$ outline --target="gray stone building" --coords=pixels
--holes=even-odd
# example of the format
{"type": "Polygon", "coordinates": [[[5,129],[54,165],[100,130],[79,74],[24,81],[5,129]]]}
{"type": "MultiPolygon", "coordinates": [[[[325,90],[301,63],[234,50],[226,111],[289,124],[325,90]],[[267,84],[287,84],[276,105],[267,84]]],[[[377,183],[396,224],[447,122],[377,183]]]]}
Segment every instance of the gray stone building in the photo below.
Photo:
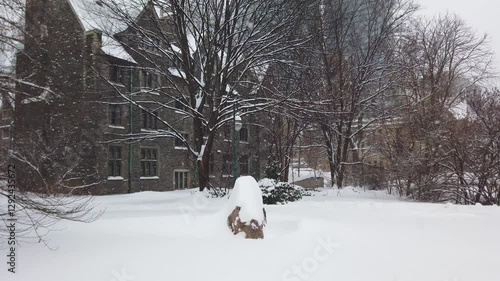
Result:
{"type": "MultiPolygon", "coordinates": [[[[193,122],[182,113],[182,106],[174,99],[167,99],[156,94],[154,90],[181,78],[173,72],[169,78],[151,71],[153,65],[167,68],[174,62],[154,57],[155,48],[134,48],[142,43],[132,29],[123,24],[123,29],[113,35],[96,28],[96,21],[107,22],[109,18],[100,19],[89,15],[84,6],[96,2],[81,0],[28,0],[26,12],[26,33],[24,49],[17,56],[16,74],[19,79],[28,83],[19,83],[16,87],[21,94],[16,95],[13,128],[14,158],[19,166],[18,171],[19,188],[26,190],[99,194],[107,194],[146,191],[163,191],[196,187],[195,158],[182,140],[166,134],[162,137],[148,137],[152,135],[160,136],[169,129],[161,120],[169,120],[188,142],[192,141],[193,122]],[[165,107],[152,107],[148,101],[157,97],[165,107]],[[148,57],[137,53],[138,49],[148,53],[148,57]]],[[[241,174],[249,174],[259,178],[262,163],[258,145],[259,138],[258,127],[249,116],[237,137],[239,149],[238,165],[241,174]]],[[[210,172],[211,182],[214,186],[231,187],[232,144],[230,136],[231,130],[228,126],[220,131],[218,140],[211,155],[210,172]]],[[[134,20],[137,25],[165,24],[168,28],[168,21],[162,20],[158,10],[150,2],[140,10],[134,20]]]]}
{"type": "Polygon", "coordinates": [[[15,95],[11,92],[7,90],[12,82],[11,83],[10,75],[4,74],[0,71],[0,85],[5,85],[8,87],[1,87],[0,90],[0,162],[4,167],[6,161],[8,158],[8,152],[11,148],[12,142],[12,133],[11,133],[13,117],[13,111],[15,106],[14,101],[15,95]]]}

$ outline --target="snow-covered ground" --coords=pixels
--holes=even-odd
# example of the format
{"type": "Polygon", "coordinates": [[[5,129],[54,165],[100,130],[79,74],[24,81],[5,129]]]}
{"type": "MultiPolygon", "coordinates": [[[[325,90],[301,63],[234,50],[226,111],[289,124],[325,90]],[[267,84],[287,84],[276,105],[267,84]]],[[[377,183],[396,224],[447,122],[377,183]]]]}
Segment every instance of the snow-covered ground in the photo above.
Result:
{"type": "Polygon", "coordinates": [[[319,170],[315,170],[311,168],[301,168],[300,170],[297,168],[292,168],[294,169],[289,169],[289,181],[290,183],[299,181],[310,178],[319,177],[328,177],[328,180],[330,180],[329,175],[319,170]]]}
{"type": "Polygon", "coordinates": [[[0,280],[46,281],[153,281],[157,280],[224,281],[248,280],[257,281],[303,280],[370,281],[500,281],[500,207],[466,206],[404,202],[380,192],[365,192],[347,187],[344,191],[325,190],[295,203],[277,206],[266,206],[268,223],[263,240],[245,240],[242,235],[233,236],[226,225],[227,214],[223,212],[228,199],[208,199],[192,191],[180,191],[161,193],[148,192],[95,198],[99,208],[107,210],[100,220],[90,224],[67,222],[58,225],[62,230],[49,234],[49,245],[59,248],[51,251],[40,244],[24,244],[18,251],[17,274],[7,272],[5,245],[1,247],[0,280]]]}

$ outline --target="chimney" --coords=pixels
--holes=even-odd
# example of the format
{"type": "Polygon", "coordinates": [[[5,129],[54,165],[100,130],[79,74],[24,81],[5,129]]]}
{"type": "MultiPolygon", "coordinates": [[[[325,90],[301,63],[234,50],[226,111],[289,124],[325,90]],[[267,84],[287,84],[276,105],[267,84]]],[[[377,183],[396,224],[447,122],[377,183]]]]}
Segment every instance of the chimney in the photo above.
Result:
{"type": "Polygon", "coordinates": [[[90,49],[92,54],[94,54],[100,52],[102,45],[102,31],[100,30],[94,29],[86,32],[86,47],[90,49]]]}

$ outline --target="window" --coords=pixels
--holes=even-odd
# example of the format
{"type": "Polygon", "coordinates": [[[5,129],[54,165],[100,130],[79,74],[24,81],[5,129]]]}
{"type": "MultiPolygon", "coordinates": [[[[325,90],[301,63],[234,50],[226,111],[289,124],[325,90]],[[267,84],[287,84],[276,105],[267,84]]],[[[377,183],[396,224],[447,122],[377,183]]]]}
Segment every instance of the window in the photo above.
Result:
{"type": "Polygon", "coordinates": [[[146,71],[140,71],[140,86],[144,88],[152,88],[153,81],[153,77],[150,72],[146,71]]]}
{"type": "Polygon", "coordinates": [[[248,175],[249,173],[249,157],[247,155],[243,155],[240,159],[239,167],[240,169],[240,175],[248,175]]]}
{"type": "MultiPolygon", "coordinates": [[[[182,139],[178,138],[176,138],[175,141],[175,147],[187,147],[187,145],[182,139]]],[[[183,133],[182,134],[182,135],[185,140],[185,141],[189,141],[189,134],[183,133]]]]}
{"type": "Polygon", "coordinates": [[[157,149],[153,148],[141,148],[141,177],[154,177],[158,176],[157,166],[158,162],[157,153],[157,149]]]}
{"type": "Polygon", "coordinates": [[[142,127],[144,129],[157,129],[157,119],[158,113],[155,111],[151,113],[148,112],[144,110],[142,112],[142,122],[143,120],[142,127]]]}
{"type": "Polygon", "coordinates": [[[146,51],[154,53],[159,53],[159,47],[161,46],[161,42],[160,39],[153,36],[148,36],[148,37],[141,35],[140,38],[139,47],[145,50],[146,51]]]}
{"type": "Polygon", "coordinates": [[[1,131],[1,135],[2,139],[10,139],[10,128],[8,127],[4,127],[6,128],[2,128],[1,131]]]}
{"type": "Polygon", "coordinates": [[[241,128],[239,133],[240,135],[240,141],[244,142],[248,142],[248,129],[244,127],[242,128],[241,128]]]}
{"type": "Polygon", "coordinates": [[[185,189],[189,187],[188,184],[189,186],[188,180],[189,182],[189,172],[187,171],[174,171],[174,187],[176,190],[181,189],[185,189]]]}
{"type": "Polygon", "coordinates": [[[121,176],[122,158],[122,148],[119,146],[109,146],[108,155],[108,176],[121,176]]]}
{"type": "Polygon", "coordinates": [[[233,170],[232,165],[232,156],[228,154],[224,154],[226,155],[223,155],[223,160],[222,171],[223,175],[232,175],[233,170]]]}
{"type": "Polygon", "coordinates": [[[209,158],[209,174],[213,174],[215,170],[215,165],[214,156],[211,154],[209,158]]]}
{"type": "Polygon", "coordinates": [[[121,115],[122,115],[121,109],[121,105],[115,104],[111,104],[110,106],[109,104],[110,120],[110,124],[113,125],[122,125],[121,115]]]}
{"type": "Polygon", "coordinates": [[[223,136],[224,140],[227,140],[232,139],[232,130],[231,126],[227,125],[223,127],[223,136]]]}
{"type": "Polygon", "coordinates": [[[112,65],[110,68],[110,80],[114,82],[123,83],[123,69],[116,65],[112,65]]]}
{"type": "Polygon", "coordinates": [[[12,118],[12,110],[10,109],[4,109],[2,112],[2,119],[7,120],[12,118]]]}
{"type": "Polygon", "coordinates": [[[207,137],[210,131],[209,132],[208,125],[203,125],[202,123],[202,133],[205,138],[207,137]]]}
{"type": "Polygon", "coordinates": [[[180,110],[182,111],[186,111],[187,109],[187,108],[184,103],[179,100],[176,100],[175,103],[175,108],[180,110]]]}
{"type": "Polygon", "coordinates": [[[140,75],[139,79],[141,89],[142,88],[147,88],[154,89],[159,88],[160,84],[160,75],[154,73],[150,71],[141,70],[139,75],[140,75]]]}
{"type": "Polygon", "coordinates": [[[154,52],[159,53],[159,49],[161,45],[161,43],[160,39],[156,38],[157,37],[152,37],[151,39],[151,43],[152,43],[150,47],[150,50],[154,52]]]}
{"type": "Polygon", "coordinates": [[[1,147],[0,150],[0,156],[3,157],[7,157],[9,152],[9,150],[7,148],[3,147],[1,147]]]}

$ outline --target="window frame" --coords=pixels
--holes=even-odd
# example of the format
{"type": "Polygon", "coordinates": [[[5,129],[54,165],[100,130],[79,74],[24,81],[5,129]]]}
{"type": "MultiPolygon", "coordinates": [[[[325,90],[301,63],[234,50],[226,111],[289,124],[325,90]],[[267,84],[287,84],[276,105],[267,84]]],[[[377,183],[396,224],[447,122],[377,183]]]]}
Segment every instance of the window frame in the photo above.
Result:
{"type": "Polygon", "coordinates": [[[247,155],[245,154],[241,156],[238,162],[239,162],[239,174],[242,175],[249,175],[250,173],[250,168],[249,161],[250,159],[249,155],[247,155]]]}
{"type": "Polygon", "coordinates": [[[148,178],[158,178],[159,176],[159,149],[154,147],[140,147],[140,160],[141,166],[140,164],[141,169],[140,174],[141,179],[148,178]]]}
{"type": "Polygon", "coordinates": [[[222,157],[222,175],[225,176],[232,176],[233,170],[233,166],[232,155],[230,154],[223,154],[222,157]]]}
{"type": "Polygon", "coordinates": [[[158,128],[158,113],[157,111],[149,112],[143,109],[142,108],[142,112],[141,117],[142,115],[141,129],[148,130],[157,130],[158,128]]]}
{"type": "Polygon", "coordinates": [[[189,174],[190,176],[190,171],[185,169],[175,169],[173,175],[173,184],[174,190],[179,190],[188,189],[190,186],[190,181],[189,174]]]}
{"type": "Polygon", "coordinates": [[[143,35],[139,35],[140,38],[138,44],[140,48],[149,53],[158,54],[160,54],[161,42],[160,38],[157,37],[152,35],[145,36],[143,35]]]}
{"type": "MultiPolygon", "coordinates": [[[[174,144],[175,149],[188,149],[188,145],[185,143],[179,138],[175,137],[174,144]]],[[[188,143],[189,141],[189,134],[187,133],[180,133],[184,138],[188,143]]]]}
{"type": "Polygon", "coordinates": [[[232,141],[232,127],[229,125],[224,125],[222,129],[223,140],[226,141],[232,141]]]}
{"type": "Polygon", "coordinates": [[[139,84],[140,88],[147,89],[157,89],[161,87],[161,78],[160,74],[153,72],[155,71],[142,70],[143,69],[139,70],[139,84]]]}
{"type": "Polygon", "coordinates": [[[122,114],[123,116],[122,108],[121,104],[109,104],[108,111],[109,109],[109,121],[108,119],[109,125],[116,126],[123,126],[122,121],[123,121],[122,114]],[[115,116],[116,112],[116,109],[118,109],[118,116],[115,116]]]}
{"type": "Polygon", "coordinates": [[[122,177],[123,155],[123,151],[122,146],[115,145],[112,145],[108,146],[108,177],[122,177]]]}
{"type": "Polygon", "coordinates": [[[177,111],[181,113],[185,113],[187,111],[188,107],[181,101],[179,100],[181,99],[175,99],[174,104],[174,106],[176,110],[177,111]]]}
{"type": "Polygon", "coordinates": [[[5,126],[7,127],[2,127],[1,130],[1,139],[4,140],[9,140],[11,137],[10,126],[5,126]],[[7,132],[7,136],[4,135],[6,135],[5,132],[7,132]]]}
{"type": "Polygon", "coordinates": [[[242,127],[239,132],[239,141],[242,142],[248,143],[249,141],[249,131],[247,127],[242,127]]]}
{"type": "Polygon", "coordinates": [[[13,114],[13,110],[9,108],[5,109],[2,109],[1,114],[2,121],[3,120],[8,120],[12,119],[13,114]]]}
{"type": "Polygon", "coordinates": [[[112,64],[110,68],[110,77],[109,77],[111,82],[123,84],[124,76],[124,72],[123,68],[118,65],[114,64],[112,64]]]}
{"type": "Polygon", "coordinates": [[[214,174],[215,170],[215,159],[214,154],[210,154],[209,159],[209,175],[210,175],[214,174]]]}

